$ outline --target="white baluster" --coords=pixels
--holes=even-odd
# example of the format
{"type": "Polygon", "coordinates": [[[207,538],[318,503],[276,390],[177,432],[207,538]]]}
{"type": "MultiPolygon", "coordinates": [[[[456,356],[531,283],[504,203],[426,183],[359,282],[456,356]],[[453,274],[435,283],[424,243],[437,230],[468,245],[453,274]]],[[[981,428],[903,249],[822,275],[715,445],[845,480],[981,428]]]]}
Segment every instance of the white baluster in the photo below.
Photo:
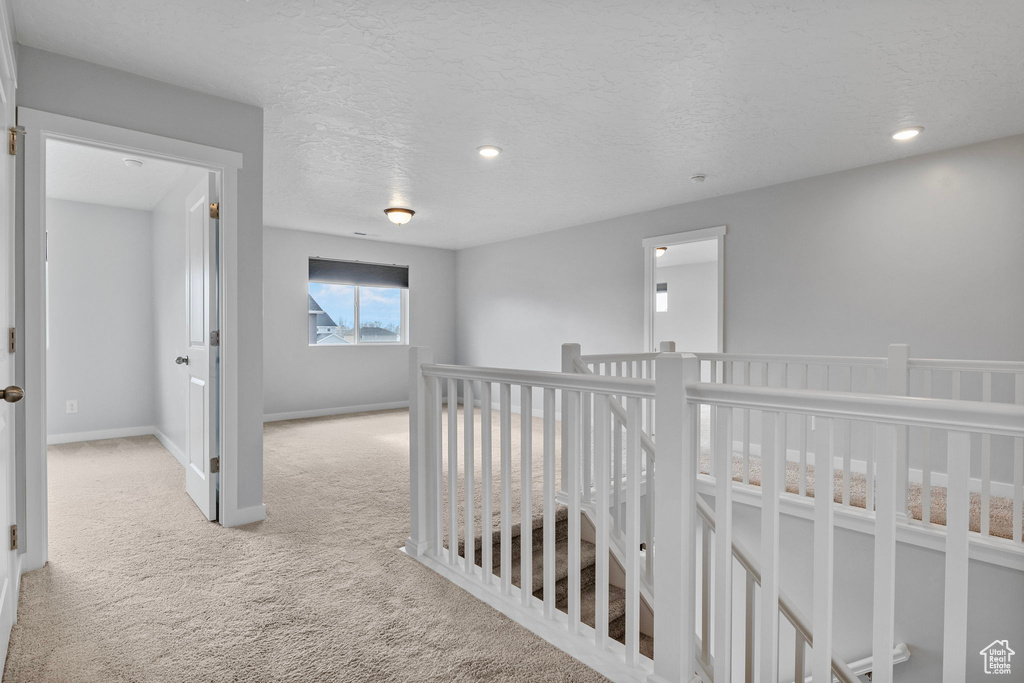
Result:
{"type": "Polygon", "coordinates": [[[774,412],[761,412],[762,428],[761,450],[762,460],[761,565],[761,587],[759,611],[760,635],[759,680],[763,683],[777,683],[779,674],[779,607],[778,603],[779,587],[779,534],[780,512],[779,498],[781,489],[784,485],[784,477],[781,471],[785,451],[781,452],[780,415],[774,412]]]}
{"type": "Polygon", "coordinates": [[[592,393],[583,393],[582,398],[582,474],[583,479],[582,496],[582,503],[587,504],[591,503],[592,487],[592,469],[593,461],[592,438],[592,393]]]}
{"type": "Polygon", "coordinates": [[[746,575],[745,593],[746,615],[744,637],[745,650],[744,669],[744,683],[754,683],[756,667],[756,643],[755,639],[756,631],[756,589],[755,580],[749,571],[746,575]]]}
{"type": "MultiPolygon", "coordinates": [[[[808,448],[808,442],[809,436],[808,431],[809,423],[807,415],[802,414],[798,416],[798,429],[800,436],[799,446],[800,450],[799,455],[799,485],[798,492],[801,497],[806,496],[808,448]]],[[[799,364],[799,369],[798,385],[801,390],[806,390],[808,387],[808,364],[799,364]]]]}
{"type": "Polygon", "coordinates": [[[943,650],[943,683],[961,683],[965,680],[966,670],[968,610],[969,518],[970,513],[969,490],[970,464],[970,435],[963,432],[950,432],[948,437],[947,476],[947,500],[943,650]]]}
{"type": "MultiPolygon", "coordinates": [[[[981,506],[980,533],[984,538],[990,535],[990,507],[992,477],[991,470],[991,434],[981,433],[981,506]]],[[[982,376],[982,402],[992,403],[992,372],[985,372],[982,376]]]]}
{"type": "Polygon", "coordinates": [[[563,416],[563,429],[568,432],[568,443],[569,475],[566,483],[568,499],[568,619],[570,632],[574,634],[579,633],[580,621],[580,588],[581,584],[580,573],[580,486],[579,480],[580,468],[579,438],[580,424],[580,392],[568,392],[568,414],[563,416]]]}
{"type": "MultiPolygon", "coordinates": [[[[744,484],[749,484],[750,462],[750,448],[751,412],[748,408],[743,410],[743,451],[742,474],[742,480],[744,484]]],[[[751,386],[751,362],[743,362],[744,372],[743,378],[745,386],[751,386]]]]}
{"type": "MultiPolygon", "coordinates": [[[[595,607],[595,642],[598,649],[603,651],[608,647],[609,606],[608,602],[609,542],[610,517],[609,512],[609,489],[607,485],[609,468],[609,443],[612,420],[608,395],[601,394],[595,396],[595,423],[594,450],[596,479],[595,496],[595,529],[596,541],[595,548],[596,556],[595,579],[596,592],[595,607]]],[[[647,554],[651,554],[650,545],[647,554]]]]}
{"type": "Polygon", "coordinates": [[[700,615],[701,661],[706,665],[711,664],[711,573],[712,569],[711,556],[712,541],[710,528],[704,519],[699,517],[701,533],[701,570],[700,615]]]}
{"type": "Polygon", "coordinates": [[[626,643],[626,663],[631,666],[639,660],[639,603],[641,520],[642,511],[640,495],[641,462],[642,454],[640,448],[641,441],[640,420],[640,398],[629,397],[627,404],[628,423],[626,464],[628,471],[626,482],[627,486],[626,502],[627,506],[626,561],[626,643]]]}
{"type": "Polygon", "coordinates": [[[616,416],[613,420],[613,446],[612,499],[613,507],[612,516],[617,530],[621,533],[623,529],[624,523],[622,516],[622,498],[621,493],[624,475],[623,454],[623,425],[616,416]]]}
{"type": "Polygon", "coordinates": [[[520,475],[521,495],[520,556],[521,564],[520,573],[521,601],[526,608],[532,605],[532,589],[533,543],[532,538],[533,520],[532,497],[533,472],[532,453],[532,388],[528,386],[521,386],[520,401],[521,452],[520,475]]]}
{"type": "MultiPolygon", "coordinates": [[[[928,428],[922,428],[922,465],[921,500],[922,512],[921,519],[924,524],[931,524],[931,504],[932,488],[931,484],[932,464],[931,442],[932,430],[928,428]]],[[[932,369],[924,369],[922,379],[922,393],[924,398],[932,398],[932,369]]]]}
{"type": "MultiPolygon", "coordinates": [[[[562,344],[561,369],[562,373],[574,373],[575,359],[580,356],[581,348],[578,343],[562,344]]],[[[561,435],[561,491],[566,492],[566,484],[568,477],[568,435],[563,424],[563,429],[561,435]]],[[[568,411],[568,392],[562,392],[561,401],[561,412],[564,417],[568,411]]]]}
{"type": "MultiPolygon", "coordinates": [[[[1014,473],[1013,504],[1013,541],[1022,542],[1022,517],[1024,515],[1024,438],[1014,438],[1014,463],[1013,467],[1014,473]]],[[[1024,406],[1024,374],[1019,373],[1014,375],[1014,386],[1015,404],[1024,406]]]]}
{"type": "MultiPolygon", "coordinates": [[[[897,440],[896,447],[897,473],[896,486],[897,500],[896,513],[898,522],[906,522],[908,517],[909,463],[909,427],[900,424],[896,428],[897,440]]],[[[887,368],[887,375],[889,394],[896,396],[909,396],[909,346],[905,344],[892,344],[888,347],[887,368]]]]}
{"type": "Polygon", "coordinates": [[[812,652],[812,681],[832,681],[831,669],[833,621],[834,539],[833,516],[833,419],[816,418],[815,463],[814,528],[812,614],[813,645],[812,652]]]}
{"type": "Polygon", "coordinates": [[[500,584],[502,594],[507,595],[511,594],[511,437],[511,385],[502,382],[499,386],[499,415],[501,507],[500,520],[500,584]]]}
{"type": "Polygon", "coordinates": [[[481,475],[482,483],[481,506],[481,534],[482,538],[481,553],[482,577],[484,585],[488,585],[492,582],[493,572],[493,512],[492,437],[492,422],[491,413],[492,407],[491,382],[481,382],[480,390],[481,416],[481,475]]]}
{"type": "Polygon", "coordinates": [[[475,571],[475,531],[474,527],[475,515],[475,449],[474,426],[475,410],[473,381],[466,380],[463,383],[464,463],[465,528],[464,532],[465,546],[465,570],[467,574],[473,575],[475,571]]]}
{"type": "Polygon", "coordinates": [[[439,558],[443,556],[444,519],[443,512],[444,493],[443,486],[444,456],[443,445],[444,432],[443,421],[442,378],[431,377],[427,387],[431,397],[430,404],[432,408],[430,418],[433,427],[431,433],[433,440],[432,457],[433,476],[432,487],[435,493],[433,501],[434,506],[433,523],[434,527],[433,544],[433,551],[439,558]]]}
{"type": "Polygon", "coordinates": [[[543,530],[544,556],[543,561],[544,583],[544,614],[547,619],[554,619],[555,605],[555,546],[555,513],[556,509],[555,492],[555,462],[556,458],[555,445],[555,389],[544,388],[544,447],[544,526],[543,530]]]}
{"type": "Polygon", "coordinates": [[[898,494],[897,426],[892,425],[875,425],[875,448],[877,467],[877,488],[875,517],[872,649],[874,683],[892,683],[894,632],[896,525],[898,494]]]}
{"type": "Polygon", "coordinates": [[[717,406],[712,409],[716,412],[713,462],[715,482],[715,563],[714,606],[716,615],[714,625],[715,658],[714,663],[714,680],[728,682],[732,680],[732,617],[733,569],[732,546],[733,542],[732,485],[732,409],[717,406]]]}
{"type": "Polygon", "coordinates": [[[448,490],[449,512],[449,563],[455,565],[458,561],[458,540],[459,536],[458,525],[459,506],[458,485],[458,400],[457,380],[448,379],[448,490]]]}
{"type": "Polygon", "coordinates": [[[796,683],[801,683],[805,678],[805,673],[806,655],[805,651],[806,643],[798,631],[795,637],[794,681],[796,683]]]}

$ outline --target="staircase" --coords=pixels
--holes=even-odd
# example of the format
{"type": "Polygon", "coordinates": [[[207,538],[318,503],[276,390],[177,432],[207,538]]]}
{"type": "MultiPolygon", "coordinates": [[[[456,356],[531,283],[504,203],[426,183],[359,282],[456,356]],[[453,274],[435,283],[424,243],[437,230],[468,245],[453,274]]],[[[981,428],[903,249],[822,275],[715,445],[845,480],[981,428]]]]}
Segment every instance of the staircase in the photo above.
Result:
{"type": "MultiPolygon", "coordinates": [[[[568,508],[559,505],[555,514],[555,604],[557,609],[568,614],[568,508]]],[[[585,540],[580,541],[580,606],[581,622],[593,628],[595,624],[596,584],[596,545],[585,540]]],[[[626,593],[623,588],[613,585],[608,585],[609,617],[609,637],[624,644],[626,627],[626,593]]],[[[535,598],[544,598],[543,575],[543,516],[538,515],[533,518],[532,547],[532,591],[535,598]]],[[[521,559],[522,555],[521,524],[516,524],[510,527],[511,575],[512,585],[521,588],[521,559]]],[[[501,577],[501,543],[500,532],[496,530],[492,534],[492,564],[494,575],[501,577]]],[[[641,632],[640,637],[640,653],[649,658],[654,659],[654,638],[641,632]]],[[[482,566],[482,536],[476,535],[474,557],[477,566],[482,566]]],[[[465,541],[459,541],[459,557],[465,557],[465,541]]]]}

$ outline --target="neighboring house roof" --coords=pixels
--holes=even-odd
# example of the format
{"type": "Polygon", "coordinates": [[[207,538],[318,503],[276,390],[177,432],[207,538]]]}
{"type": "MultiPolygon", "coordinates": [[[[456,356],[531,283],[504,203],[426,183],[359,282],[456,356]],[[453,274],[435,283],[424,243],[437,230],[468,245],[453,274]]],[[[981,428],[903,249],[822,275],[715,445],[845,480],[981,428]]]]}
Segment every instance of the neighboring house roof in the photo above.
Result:
{"type": "Polygon", "coordinates": [[[316,344],[351,344],[351,342],[345,339],[337,332],[326,334],[318,334],[316,344]]]}
{"type": "Polygon", "coordinates": [[[372,326],[364,326],[360,328],[360,337],[373,337],[394,339],[397,340],[400,334],[380,327],[372,326]]]}
{"type": "Polygon", "coordinates": [[[311,295],[308,295],[309,309],[309,313],[319,312],[323,312],[322,308],[311,295]]]}
{"type": "Polygon", "coordinates": [[[338,327],[337,323],[325,312],[316,313],[316,325],[319,327],[338,327]]]}

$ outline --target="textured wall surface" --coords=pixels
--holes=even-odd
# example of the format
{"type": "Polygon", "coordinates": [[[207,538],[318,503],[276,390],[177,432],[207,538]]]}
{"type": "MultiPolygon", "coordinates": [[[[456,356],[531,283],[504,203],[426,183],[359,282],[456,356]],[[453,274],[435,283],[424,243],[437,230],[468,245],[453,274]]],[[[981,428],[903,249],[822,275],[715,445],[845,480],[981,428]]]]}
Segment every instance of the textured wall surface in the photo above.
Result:
{"type": "Polygon", "coordinates": [[[266,112],[267,224],[338,233],[378,232],[380,239],[446,247],[476,245],[1024,132],[1024,92],[1020,79],[1024,50],[1024,4],[1017,0],[920,0],[848,2],[814,0],[690,2],[667,0],[599,0],[582,4],[549,0],[453,0],[396,2],[154,0],[13,0],[19,42],[263,107],[266,112]],[[394,228],[384,220],[381,209],[406,203],[419,213],[410,227],[394,228]],[[909,123],[928,127],[922,138],[900,146],[888,134],[909,123]],[[490,142],[506,149],[493,163],[478,158],[474,148],[490,142]],[[687,181],[698,171],[710,177],[702,186],[687,181]]]}

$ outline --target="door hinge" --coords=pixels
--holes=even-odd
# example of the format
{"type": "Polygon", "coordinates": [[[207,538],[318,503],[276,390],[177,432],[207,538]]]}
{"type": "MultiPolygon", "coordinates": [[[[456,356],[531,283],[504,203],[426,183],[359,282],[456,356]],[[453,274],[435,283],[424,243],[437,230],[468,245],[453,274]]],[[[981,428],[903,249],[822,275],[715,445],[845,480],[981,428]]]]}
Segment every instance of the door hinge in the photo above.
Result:
{"type": "Polygon", "coordinates": [[[214,457],[210,459],[210,469],[211,473],[219,473],[219,457],[214,457]]]}
{"type": "Polygon", "coordinates": [[[210,219],[219,219],[219,203],[210,203],[210,219]]]}
{"type": "Polygon", "coordinates": [[[220,346],[220,334],[219,330],[210,332],[210,340],[209,342],[211,346],[220,346]]]}
{"type": "Polygon", "coordinates": [[[16,328],[12,327],[9,330],[8,347],[10,353],[16,353],[17,347],[17,337],[16,328]]]}
{"type": "Polygon", "coordinates": [[[9,146],[8,151],[9,155],[16,156],[18,147],[18,134],[24,132],[23,128],[15,126],[9,129],[9,146]]]}
{"type": "Polygon", "coordinates": [[[10,530],[10,550],[18,550],[18,529],[17,525],[11,525],[10,530]]]}

